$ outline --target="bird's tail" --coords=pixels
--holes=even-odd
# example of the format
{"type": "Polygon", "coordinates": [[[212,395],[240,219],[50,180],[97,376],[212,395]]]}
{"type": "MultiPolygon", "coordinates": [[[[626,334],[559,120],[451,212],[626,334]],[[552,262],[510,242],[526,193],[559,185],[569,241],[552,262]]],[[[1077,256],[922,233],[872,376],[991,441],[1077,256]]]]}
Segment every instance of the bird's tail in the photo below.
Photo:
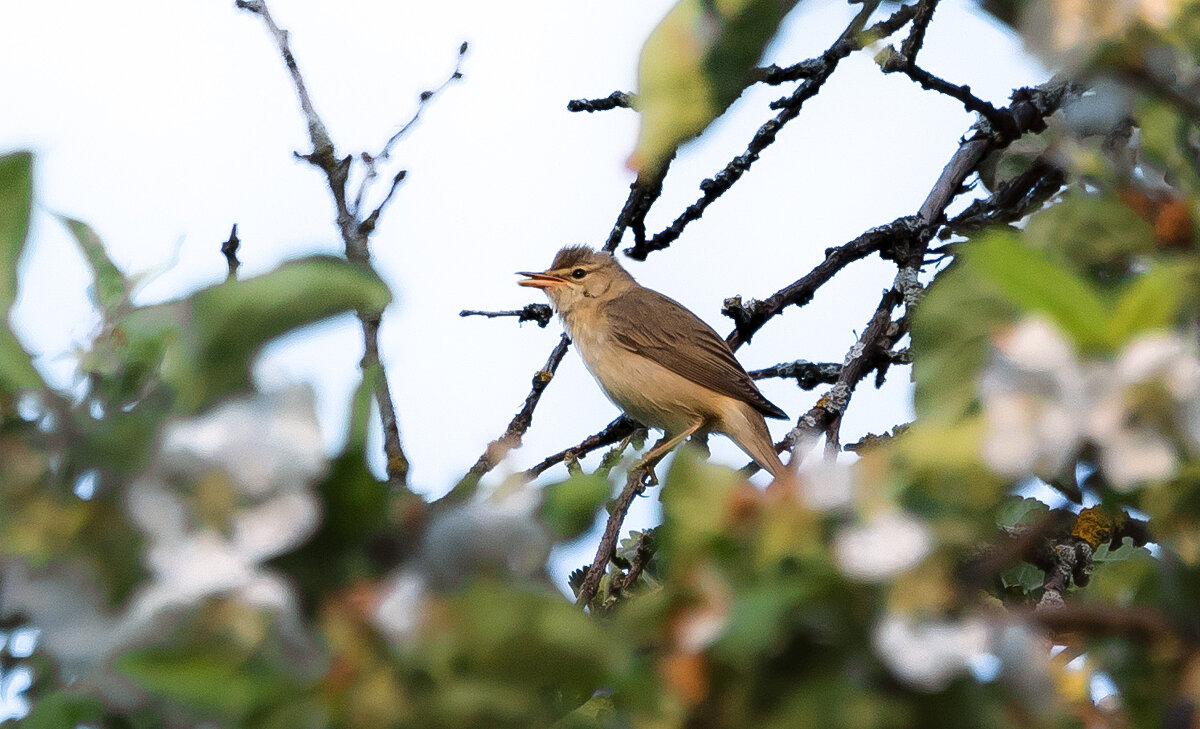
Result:
{"type": "Polygon", "coordinates": [[[774,478],[779,479],[789,472],[776,451],[762,414],[749,405],[743,403],[736,413],[729,413],[724,420],[722,431],[728,436],[761,467],[771,473],[774,478]]]}

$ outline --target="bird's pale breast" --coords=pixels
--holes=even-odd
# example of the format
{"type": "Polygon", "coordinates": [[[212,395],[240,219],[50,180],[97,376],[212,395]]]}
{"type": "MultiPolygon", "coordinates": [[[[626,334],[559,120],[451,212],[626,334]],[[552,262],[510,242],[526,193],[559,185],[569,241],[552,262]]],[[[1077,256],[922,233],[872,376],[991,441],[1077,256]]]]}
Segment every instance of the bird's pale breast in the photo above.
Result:
{"type": "Polygon", "coordinates": [[[563,322],[585,365],[611,401],[627,414],[644,424],[671,432],[681,432],[699,420],[714,424],[724,419],[724,410],[737,404],[734,400],[695,383],[646,358],[606,340],[607,334],[595,331],[594,327],[573,327],[569,317],[564,317],[563,322]]]}

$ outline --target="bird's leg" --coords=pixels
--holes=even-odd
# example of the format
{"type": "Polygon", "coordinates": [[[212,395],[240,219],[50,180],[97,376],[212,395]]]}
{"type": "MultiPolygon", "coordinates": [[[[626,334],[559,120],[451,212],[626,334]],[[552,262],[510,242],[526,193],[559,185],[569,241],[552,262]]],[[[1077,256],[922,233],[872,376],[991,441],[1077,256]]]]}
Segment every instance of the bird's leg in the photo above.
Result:
{"type": "Polygon", "coordinates": [[[668,453],[674,447],[700,429],[703,424],[702,420],[694,423],[683,431],[674,435],[664,432],[663,436],[634,468],[647,468],[647,474],[650,480],[650,486],[658,483],[654,468],[658,461],[668,453]]]}

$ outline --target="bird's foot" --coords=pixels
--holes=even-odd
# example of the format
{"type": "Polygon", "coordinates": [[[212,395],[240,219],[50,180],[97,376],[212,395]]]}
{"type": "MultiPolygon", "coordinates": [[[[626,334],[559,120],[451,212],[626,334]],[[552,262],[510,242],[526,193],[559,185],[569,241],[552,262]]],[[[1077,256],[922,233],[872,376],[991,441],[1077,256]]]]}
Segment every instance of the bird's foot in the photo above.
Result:
{"type": "Polygon", "coordinates": [[[651,486],[657,486],[659,483],[655,470],[657,464],[661,457],[656,456],[642,459],[635,464],[632,472],[638,474],[638,478],[643,488],[651,486]]]}

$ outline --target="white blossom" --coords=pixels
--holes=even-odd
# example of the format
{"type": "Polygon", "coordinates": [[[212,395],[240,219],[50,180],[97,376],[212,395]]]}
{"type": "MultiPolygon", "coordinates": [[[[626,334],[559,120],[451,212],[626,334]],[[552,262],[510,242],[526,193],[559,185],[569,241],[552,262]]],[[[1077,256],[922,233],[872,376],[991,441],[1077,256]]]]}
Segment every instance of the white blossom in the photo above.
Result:
{"type": "Polygon", "coordinates": [[[873,637],[876,652],[896,677],[921,690],[932,692],[940,691],[952,680],[964,674],[978,661],[992,651],[993,633],[991,626],[981,618],[967,618],[960,620],[938,619],[919,620],[910,616],[893,612],[885,615],[876,626],[873,637]]]}
{"type": "Polygon", "coordinates": [[[917,565],[929,554],[933,545],[932,535],[924,523],[902,512],[888,512],[870,518],[864,523],[843,528],[833,540],[834,560],[843,574],[853,579],[868,581],[884,581],[917,565]]]}
{"type": "Polygon", "coordinates": [[[1081,447],[1089,443],[1097,448],[1102,473],[1116,489],[1127,490],[1172,476],[1181,458],[1171,440],[1179,431],[1193,453],[1200,452],[1200,360],[1194,347],[1175,335],[1160,333],[1145,334],[1130,342],[1113,361],[1081,360],[1058,331],[1041,319],[1031,318],[1020,323],[996,341],[996,356],[981,378],[981,394],[987,431],[982,447],[983,460],[995,472],[1015,478],[1032,473],[1046,479],[1057,477],[1075,459],[1081,447]]]}
{"type": "Polygon", "coordinates": [[[811,460],[803,464],[797,482],[798,493],[805,506],[814,510],[831,512],[849,509],[853,504],[858,487],[854,466],[822,458],[811,460]]]}

